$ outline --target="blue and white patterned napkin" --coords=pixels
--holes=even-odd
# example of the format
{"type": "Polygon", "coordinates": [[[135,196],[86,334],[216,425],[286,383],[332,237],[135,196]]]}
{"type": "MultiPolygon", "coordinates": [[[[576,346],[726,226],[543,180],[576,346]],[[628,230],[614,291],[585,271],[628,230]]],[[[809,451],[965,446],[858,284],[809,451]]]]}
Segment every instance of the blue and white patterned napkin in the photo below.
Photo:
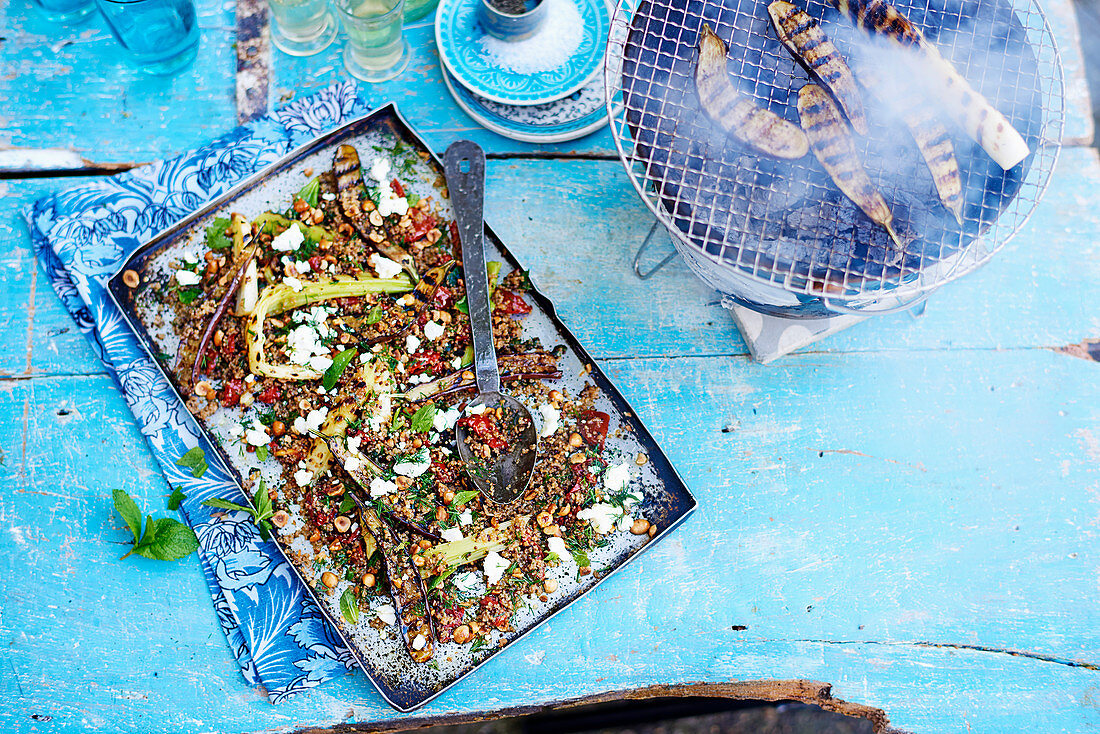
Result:
{"type": "Polygon", "coordinates": [[[263,685],[273,703],[344,673],[353,666],[352,656],[324,619],[306,590],[274,543],[262,541],[245,513],[232,513],[219,521],[201,501],[215,496],[246,504],[245,498],[151,359],[147,356],[105,291],[106,282],[130,253],[159,232],[309,140],[368,112],[372,107],[353,84],[340,84],[288,105],[191,152],[45,197],[25,210],[35,251],[55,291],[120,387],[169,483],[187,495],[180,510],[197,534],[202,567],[221,624],[248,683],[263,685]],[[174,462],[193,446],[201,446],[211,459],[208,471],[198,480],[174,462]]]}

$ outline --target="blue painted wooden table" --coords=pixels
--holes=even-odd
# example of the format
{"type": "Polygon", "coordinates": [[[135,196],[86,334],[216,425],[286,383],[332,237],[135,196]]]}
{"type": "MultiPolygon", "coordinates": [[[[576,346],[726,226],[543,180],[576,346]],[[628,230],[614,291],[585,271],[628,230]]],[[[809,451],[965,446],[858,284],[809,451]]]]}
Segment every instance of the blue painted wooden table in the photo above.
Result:
{"type": "MultiPolygon", "coordinates": [[[[403,78],[380,87],[438,150],[462,136],[488,148],[491,222],[558,305],[559,312],[633,403],[699,499],[700,509],[667,540],[503,656],[413,716],[439,720],[605,697],[697,693],[754,698],[799,698],[912,732],[1092,731],[1100,724],[1100,366],[1087,359],[1085,340],[1100,336],[1096,285],[1100,280],[1100,165],[1095,152],[1073,10],[1066,0],[1045,2],[1066,63],[1069,115],[1065,147],[1049,191],[1029,225],[989,267],[935,295],[924,317],[883,316],[765,368],[751,362],[728,316],[679,262],[642,283],[630,272],[630,260],[651,220],[622,172],[607,132],[568,144],[540,147],[509,141],[480,129],[453,104],[443,88],[429,21],[408,28],[414,59],[403,78]]],[[[80,177],[0,178],[0,607],[0,728],[23,731],[277,731],[355,723],[379,729],[401,724],[361,673],[352,674],[275,707],[245,684],[227,649],[194,557],[174,564],[118,557],[126,534],[110,507],[110,489],[120,486],[150,506],[161,506],[168,489],[121,398],[37,270],[19,208],[80,177]]],[[[53,149],[90,162],[66,165],[93,173],[190,149],[234,125],[233,2],[201,1],[202,51],[196,65],[172,79],[147,79],[127,68],[99,18],[75,27],[51,27],[18,0],[0,5],[0,148],[53,149]]],[[[273,102],[344,78],[335,46],[315,59],[274,56],[273,102]]]]}

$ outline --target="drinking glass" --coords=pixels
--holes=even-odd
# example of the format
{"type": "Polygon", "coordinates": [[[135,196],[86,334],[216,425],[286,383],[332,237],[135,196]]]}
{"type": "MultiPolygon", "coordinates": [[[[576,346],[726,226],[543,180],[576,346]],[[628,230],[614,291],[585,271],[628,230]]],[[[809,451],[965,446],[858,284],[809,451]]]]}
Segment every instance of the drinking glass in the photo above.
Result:
{"type": "Polygon", "coordinates": [[[268,0],[275,21],[272,30],[272,40],[275,46],[288,54],[296,56],[308,56],[318,53],[332,43],[338,32],[337,22],[328,7],[327,0],[268,0]]]}
{"type": "Polygon", "coordinates": [[[38,12],[48,20],[56,22],[74,22],[82,20],[95,10],[95,0],[33,0],[33,5],[38,12]]]}
{"type": "Polygon", "coordinates": [[[404,23],[407,24],[423,18],[437,7],[439,0],[408,0],[405,4],[404,17],[404,23]]]}
{"type": "Polygon", "coordinates": [[[197,55],[199,33],[193,0],[96,0],[115,38],[128,52],[133,62],[149,73],[161,75],[173,73],[190,63],[197,55]]]}
{"type": "Polygon", "coordinates": [[[352,76],[367,82],[380,82],[395,78],[407,67],[409,56],[409,47],[402,37],[402,26],[404,10],[404,0],[334,0],[349,40],[343,52],[344,65],[352,76]]]}

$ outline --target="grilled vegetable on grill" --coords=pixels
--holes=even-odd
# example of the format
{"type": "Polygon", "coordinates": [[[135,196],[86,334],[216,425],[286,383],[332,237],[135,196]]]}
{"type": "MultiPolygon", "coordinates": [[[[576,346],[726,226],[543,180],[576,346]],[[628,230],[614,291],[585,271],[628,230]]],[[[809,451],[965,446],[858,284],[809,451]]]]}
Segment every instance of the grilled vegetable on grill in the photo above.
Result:
{"type": "Polygon", "coordinates": [[[952,141],[947,130],[931,107],[922,103],[905,89],[899,94],[887,87],[887,83],[882,75],[868,67],[859,67],[859,78],[872,93],[884,100],[888,97],[901,103],[900,115],[913,136],[931,174],[941,201],[961,225],[963,204],[961,179],[952,141]]]}
{"type": "Polygon", "coordinates": [[[333,170],[337,184],[337,199],[340,211],[348,221],[370,245],[381,254],[399,264],[410,276],[415,284],[419,277],[415,269],[411,255],[401,247],[389,241],[381,214],[376,210],[369,213],[364,210],[362,200],[366,190],[363,180],[359,156],[354,146],[345,144],[339,146],[334,157],[333,170]]]}
{"type": "Polygon", "coordinates": [[[990,156],[1003,170],[1009,170],[1024,160],[1030,153],[1027,144],[1011,124],[987,99],[974,89],[905,16],[883,0],[833,0],[834,5],[858,27],[869,33],[883,35],[899,46],[915,51],[919,60],[923,62],[920,76],[926,76],[929,71],[938,83],[932,91],[941,98],[945,109],[990,156]]]}
{"type": "Polygon", "coordinates": [[[797,61],[824,84],[833,95],[856,131],[862,135],[869,134],[860,93],[856,84],[851,70],[834,45],[825,34],[816,20],[786,0],[776,0],[768,6],[769,15],[779,39],[797,61]]]}
{"type": "Polygon", "coordinates": [[[726,65],[726,45],[704,24],[699,41],[699,57],[695,73],[695,80],[702,107],[710,118],[738,139],[761,152],[778,158],[793,159],[801,158],[809,151],[806,137],[798,127],[769,111],[758,106],[735,89],[728,76],[726,65]]]}
{"type": "Polygon", "coordinates": [[[899,248],[903,246],[892,227],[893,216],[881,193],[875,188],[860,161],[847,126],[835,102],[820,86],[808,84],[799,91],[798,110],[803,128],[806,132],[812,152],[841,191],[850,199],[873,221],[883,227],[899,248]]]}

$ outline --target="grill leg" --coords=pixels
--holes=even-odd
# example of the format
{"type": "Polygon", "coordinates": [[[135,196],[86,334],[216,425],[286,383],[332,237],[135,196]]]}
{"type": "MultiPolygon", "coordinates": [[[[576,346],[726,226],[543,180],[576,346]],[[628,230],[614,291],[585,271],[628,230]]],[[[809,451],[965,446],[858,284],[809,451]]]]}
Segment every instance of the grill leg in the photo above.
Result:
{"type": "Polygon", "coordinates": [[[641,261],[644,254],[649,247],[656,232],[661,226],[659,220],[655,220],[633,259],[633,269],[637,277],[642,280],[646,280],[654,275],[666,265],[675,257],[676,253],[675,248],[658,263],[653,267],[647,271],[643,272],[641,268],[641,261]]]}

